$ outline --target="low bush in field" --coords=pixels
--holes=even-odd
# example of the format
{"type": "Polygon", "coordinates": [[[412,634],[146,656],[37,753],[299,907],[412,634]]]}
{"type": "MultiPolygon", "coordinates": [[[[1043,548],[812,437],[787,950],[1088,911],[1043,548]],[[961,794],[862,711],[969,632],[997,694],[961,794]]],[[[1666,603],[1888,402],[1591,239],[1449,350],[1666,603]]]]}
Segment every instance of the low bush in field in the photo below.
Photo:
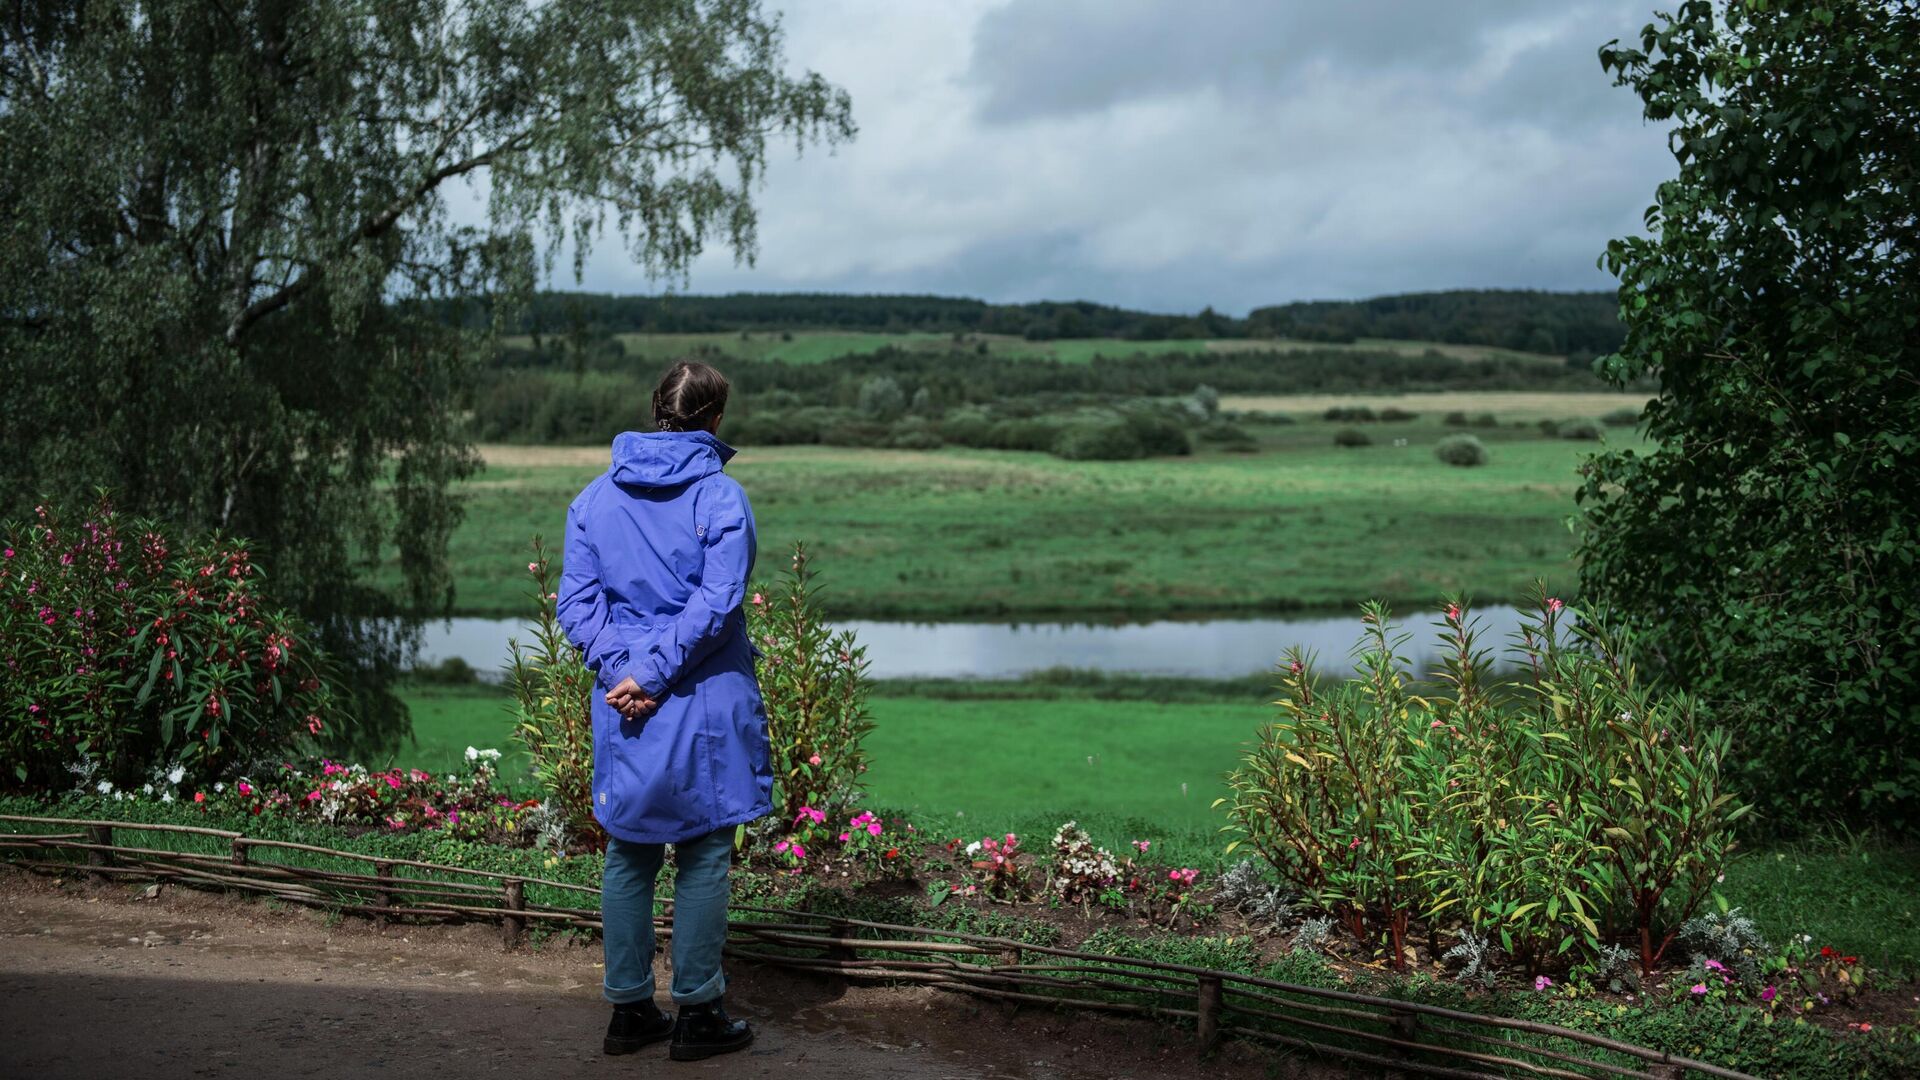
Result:
{"type": "Polygon", "coordinates": [[[1379,413],[1378,418],[1381,422],[1407,422],[1417,419],[1418,414],[1395,407],[1386,407],[1379,413]]]}
{"type": "Polygon", "coordinates": [[[241,543],[216,536],[175,537],[153,521],[121,519],[104,498],[76,521],[57,509],[41,506],[30,520],[5,525],[0,575],[0,650],[7,666],[0,687],[0,784],[42,790],[82,787],[110,792],[174,773],[192,783],[209,783],[264,761],[312,752],[344,726],[327,681],[328,664],[309,644],[309,628],[264,592],[263,575],[241,543]]]}
{"type": "Polygon", "coordinates": [[[1089,420],[1075,421],[1062,429],[1053,445],[1054,455],[1069,460],[1130,460],[1145,456],[1146,450],[1139,438],[1129,426],[1118,420],[1089,420]]]}
{"type": "Polygon", "coordinates": [[[1559,425],[1555,433],[1559,438],[1575,440],[1597,441],[1603,438],[1603,428],[1596,421],[1584,419],[1565,422],[1559,425]]]}
{"type": "Polygon", "coordinates": [[[1370,436],[1360,430],[1351,428],[1343,428],[1334,434],[1333,441],[1336,446],[1343,447],[1364,447],[1373,444],[1370,436]]]}
{"type": "Polygon", "coordinates": [[[1577,622],[1567,643],[1561,602],[1542,596],[1514,644],[1531,677],[1519,682],[1494,683],[1473,622],[1458,604],[1449,604],[1442,632],[1444,696],[1416,697],[1385,608],[1366,605],[1367,645],[1358,656],[1359,677],[1323,694],[1308,679],[1310,659],[1296,650],[1287,657],[1281,718],[1265,728],[1230,781],[1228,811],[1235,830],[1297,891],[1364,942],[1384,944],[1395,965],[1404,964],[1409,920],[1426,918],[1491,938],[1532,973],[1550,958],[1577,950],[1591,957],[1616,941],[1630,945],[1643,971],[1652,972],[1707,895],[1733,847],[1733,827],[1747,812],[1721,780],[1729,739],[1700,722],[1695,702],[1680,693],[1655,693],[1638,680],[1630,640],[1601,620],[1577,622]]]}
{"type": "Polygon", "coordinates": [[[1199,441],[1230,451],[1249,452],[1257,449],[1258,443],[1254,436],[1238,425],[1223,421],[1218,421],[1199,429],[1196,436],[1199,441]]]}
{"type": "Polygon", "coordinates": [[[1378,418],[1372,408],[1365,406],[1333,406],[1325,410],[1322,415],[1323,420],[1337,422],[1373,422],[1378,418]]]}
{"type": "Polygon", "coordinates": [[[1639,423],[1643,412],[1639,409],[1633,408],[1621,408],[1609,412],[1601,417],[1601,423],[1608,427],[1623,426],[1633,426],[1639,423]]]}
{"type": "Polygon", "coordinates": [[[1446,464],[1465,467],[1484,465],[1488,459],[1486,447],[1475,436],[1460,434],[1446,436],[1435,445],[1434,453],[1436,458],[1446,464]]]}

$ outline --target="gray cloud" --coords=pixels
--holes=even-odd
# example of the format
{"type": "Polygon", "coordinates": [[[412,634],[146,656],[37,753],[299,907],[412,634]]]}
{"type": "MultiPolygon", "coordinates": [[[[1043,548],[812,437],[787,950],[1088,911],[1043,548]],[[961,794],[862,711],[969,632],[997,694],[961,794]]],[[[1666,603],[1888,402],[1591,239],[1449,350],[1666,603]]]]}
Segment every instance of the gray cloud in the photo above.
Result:
{"type": "MultiPolygon", "coordinates": [[[[817,70],[851,90],[862,135],[836,154],[775,155],[761,200],[761,251],[752,269],[717,251],[700,258],[686,287],[699,292],[802,289],[951,293],[999,300],[1088,299],[1158,310],[1192,310],[1209,303],[1228,312],[1283,300],[1458,287],[1601,288],[1611,283],[1593,264],[1608,238],[1633,232],[1657,182],[1673,172],[1661,132],[1640,123],[1637,100],[1610,85],[1594,54],[1606,39],[1634,35],[1649,9],[1617,1],[1418,3],[1390,0],[1152,3],[1135,0],[956,0],[939,4],[857,0],[794,0],[785,12],[793,66],[817,70]]],[[[607,291],[657,291],[614,245],[598,247],[588,261],[584,286],[607,291]]]]}

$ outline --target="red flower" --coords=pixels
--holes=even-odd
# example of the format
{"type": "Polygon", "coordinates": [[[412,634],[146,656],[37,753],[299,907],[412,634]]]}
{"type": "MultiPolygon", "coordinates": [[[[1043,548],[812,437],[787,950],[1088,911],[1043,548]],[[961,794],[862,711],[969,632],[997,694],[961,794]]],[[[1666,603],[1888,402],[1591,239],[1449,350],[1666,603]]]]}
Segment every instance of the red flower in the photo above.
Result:
{"type": "Polygon", "coordinates": [[[897,849],[890,848],[885,853],[885,859],[893,859],[898,857],[899,853],[897,849]]]}
{"type": "Polygon", "coordinates": [[[194,796],[194,802],[201,804],[205,803],[206,797],[204,792],[196,792],[194,796]]]}
{"type": "Polygon", "coordinates": [[[1852,965],[1857,963],[1857,956],[1842,956],[1839,961],[1844,965],[1852,965]]]}
{"type": "Polygon", "coordinates": [[[1829,946],[1824,946],[1821,948],[1820,955],[1824,958],[1832,958],[1835,954],[1835,950],[1829,946]]]}

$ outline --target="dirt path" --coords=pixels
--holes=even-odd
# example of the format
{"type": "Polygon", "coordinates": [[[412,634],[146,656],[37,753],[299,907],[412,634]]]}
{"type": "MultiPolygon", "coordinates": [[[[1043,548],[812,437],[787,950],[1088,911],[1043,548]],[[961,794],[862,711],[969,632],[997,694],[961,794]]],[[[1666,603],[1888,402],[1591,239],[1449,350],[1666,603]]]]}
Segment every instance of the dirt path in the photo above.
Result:
{"type": "Polygon", "coordinates": [[[747,1053],[700,1063],[670,1063],[663,1052],[608,1059],[598,1052],[607,1012],[599,996],[598,945],[503,952],[491,927],[397,927],[382,931],[359,919],[330,922],[322,913],[167,887],[144,901],[141,886],[82,884],[0,869],[0,1075],[38,1080],[191,1077],[527,1076],[540,1078],[632,1076],[831,1077],[837,1080],[1003,1077],[1068,1080],[1114,1077],[1225,1078],[1351,1075],[1232,1043],[1202,1064],[1188,1035],[1165,1027],[1002,1007],[928,989],[831,988],[826,981],[734,966],[729,1008],[755,1022],[760,1037],[747,1053]]]}

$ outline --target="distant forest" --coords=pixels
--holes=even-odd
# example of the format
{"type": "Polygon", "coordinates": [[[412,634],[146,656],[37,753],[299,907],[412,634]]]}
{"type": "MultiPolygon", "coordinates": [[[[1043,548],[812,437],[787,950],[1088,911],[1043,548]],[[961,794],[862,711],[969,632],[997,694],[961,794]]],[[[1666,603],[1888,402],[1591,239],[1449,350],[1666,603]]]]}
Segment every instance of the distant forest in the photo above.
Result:
{"type": "Polygon", "coordinates": [[[1368,300],[1299,302],[1255,309],[1244,319],[1219,314],[1209,307],[1194,315],[1153,314],[1083,301],[994,304],[972,299],[931,296],[810,293],[747,293],[716,296],[630,296],[553,292],[538,295],[517,328],[522,334],[596,337],[609,334],[819,330],[1004,334],[1035,340],[1114,338],[1139,341],[1204,338],[1282,338],[1344,344],[1363,338],[1407,339],[1589,357],[1614,350],[1623,337],[1612,292],[1565,293],[1523,290],[1457,290],[1380,297],[1368,300]]]}

